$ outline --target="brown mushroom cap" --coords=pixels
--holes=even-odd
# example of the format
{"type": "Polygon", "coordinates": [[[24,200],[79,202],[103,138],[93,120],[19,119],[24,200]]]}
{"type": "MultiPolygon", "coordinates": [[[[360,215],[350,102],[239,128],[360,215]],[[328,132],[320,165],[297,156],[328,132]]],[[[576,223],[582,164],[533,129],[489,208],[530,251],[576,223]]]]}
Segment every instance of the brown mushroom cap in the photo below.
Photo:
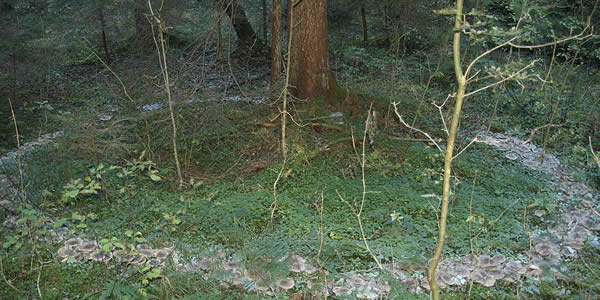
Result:
{"type": "Polygon", "coordinates": [[[335,286],[337,287],[333,287],[332,291],[336,296],[340,296],[349,295],[351,291],[348,288],[340,286],[335,286]]]}
{"type": "Polygon", "coordinates": [[[287,278],[279,281],[279,287],[282,289],[286,290],[286,291],[294,287],[295,283],[295,281],[291,278],[287,278]]]}

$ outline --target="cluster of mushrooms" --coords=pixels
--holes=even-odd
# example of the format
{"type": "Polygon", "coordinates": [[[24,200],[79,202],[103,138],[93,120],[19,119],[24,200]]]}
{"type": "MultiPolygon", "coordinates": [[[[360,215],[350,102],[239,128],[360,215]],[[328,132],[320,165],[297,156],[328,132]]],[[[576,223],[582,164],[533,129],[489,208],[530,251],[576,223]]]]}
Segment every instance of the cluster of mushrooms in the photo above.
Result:
{"type": "MultiPolygon", "coordinates": [[[[507,159],[518,159],[531,168],[550,172],[554,175],[551,184],[559,189],[559,202],[568,203],[581,203],[580,208],[565,208],[562,222],[549,229],[536,229],[531,232],[530,250],[519,255],[517,260],[508,260],[504,255],[487,255],[469,256],[443,260],[438,267],[437,280],[440,287],[461,286],[471,282],[489,287],[493,286],[500,280],[516,282],[525,278],[539,279],[548,270],[558,277],[566,278],[568,271],[564,266],[559,266],[562,259],[575,257],[586,241],[598,243],[598,237],[594,234],[600,230],[600,224],[597,212],[597,195],[588,187],[575,181],[554,156],[544,153],[536,146],[502,134],[490,134],[481,141],[506,152],[507,159]]],[[[245,267],[243,261],[236,261],[219,252],[199,257],[192,257],[188,262],[184,262],[173,248],[153,249],[144,244],[137,245],[134,249],[127,251],[120,249],[103,251],[103,246],[95,241],[72,236],[64,240],[64,246],[58,250],[58,255],[63,262],[75,263],[89,261],[127,263],[157,267],[163,267],[170,256],[178,272],[202,272],[206,278],[217,278],[225,285],[236,285],[268,295],[280,290],[302,290],[312,295],[353,296],[363,299],[378,299],[391,291],[390,281],[383,278],[380,272],[360,273],[352,272],[325,283],[316,281],[323,277],[318,274],[327,274],[326,270],[319,270],[306,262],[305,258],[295,254],[280,259],[280,263],[289,262],[289,272],[281,278],[274,278],[264,271],[245,267]]],[[[384,264],[385,272],[406,285],[413,293],[429,289],[429,284],[423,270],[413,271],[395,264],[384,264]]],[[[547,211],[537,210],[532,213],[543,221],[547,211]]]]}

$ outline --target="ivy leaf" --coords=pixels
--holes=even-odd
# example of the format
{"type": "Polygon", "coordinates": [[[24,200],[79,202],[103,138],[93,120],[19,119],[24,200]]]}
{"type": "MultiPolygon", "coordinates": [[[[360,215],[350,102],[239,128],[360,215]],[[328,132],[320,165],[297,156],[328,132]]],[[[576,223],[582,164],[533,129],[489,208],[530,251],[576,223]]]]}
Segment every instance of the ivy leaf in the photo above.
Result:
{"type": "Polygon", "coordinates": [[[62,227],[63,225],[67,223],[67,219],[65,218],[62,218],[58,219],[58,220],[54,222],[53,227],[55,229],[62,227]]]}
{"type": "Polygon", "coordinates": [[[156,182],[163,180],[158,176],[154,174],[149,174],[149,175],[151,179],[152,180],[156,182]]]}

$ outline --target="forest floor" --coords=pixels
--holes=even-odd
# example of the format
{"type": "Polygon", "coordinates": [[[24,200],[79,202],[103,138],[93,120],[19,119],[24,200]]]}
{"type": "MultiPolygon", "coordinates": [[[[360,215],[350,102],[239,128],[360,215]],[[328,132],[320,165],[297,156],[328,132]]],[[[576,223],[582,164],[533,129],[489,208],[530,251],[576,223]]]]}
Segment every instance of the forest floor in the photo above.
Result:
{"type": "MultiPolygon", "coordinates": [[[[146,242],[130,242],[136,247],[128,249],[123,238],[140,238],[142,234],[125,233],[120,239],[100,239],[94,234],[72,231],[78,222],[72,217],[69,221],[46,220],[48,233],[44,235],[46,241],[59,247],[55,252],[54,261],[81,268],[81,264],[123,265],[161,269],[168,265],[175,272],[185,273],[189,272],[198,273],[205,280],[218,283],[219,287],[226,290],[235,286],[260,295],[270,296],[290,294],[295,299],[326,295],[339,297],[348,296],[370,299],[377,299],[389,295],[396,283],[401,282],[416,297],[430,288],[423,273],[426,266],[413,263],[389,261],[381,264],[381,270],[374,265],[368,270],[348,270],[338,273],[319,260],[322,243],[316,255],[312,250],[312,257],[305,257],[293,250],[271,254],[265,253],[252,258],[242,256],[225,244],[221,247],[210,247],[200,253],[186,253],[185,249],[195,248],[193,244],[168,235],[161,238],[172,242],[169,247],[153,248],[146,242]]],[[[520,163],[528,168],[548,174],[543,183],[549,191],[548,196],[556,200],[552,204],[532,202],[523,207],[522,215],[514,215],[510,208],[520,201],[515,200],[487,225],[494,226],[509,214],[515,219],[534,218],[540,223],[533,226],[521,222],[529,246],[505,254],[501,251],[488,252],[472,250],[470,254],[464,256],[448,253],[438,269],[440,286],[457,291],[471,291],[473,283],[489,288],[502,281],[504,285],[521,285],[528,280],[577,280],[570,277],[573,271],[567,262],[576,260],[585,243],[599,245],[598,232],[600,228],[600,216],[596,210],[599,204],[598,192],[573,179],[570,168],[537,146],[515,137],[500,133],[480,132],[478,137],[479,143],[486,144],[500,152],[502,159],[520,163]],[[559,216],[551,216],[561,211],[559,216]]],[[[4,155],[0,160],[4,165],[14,161],[18,155],[25,156],[56,139],[61,142],[62,131],[42,136],[39,140],[23,144],[21,154],[14,151],[4,155]]],[[[7,199],[15,199],[19,181],[15,176],[9,179],[3,175],[3,199],[1,203],[4,208],[15,212],[15,206],[7,199]]],[[[168,222],[186,217],[180,211],[172,209],[161,212],[168,222]]],[[[4,220],[4,227],[19,228],[17,217],[4,220]]],[[[478,230],[470,230],[471,241],[489,229],[483,227],[478,230]]],[[[318,229],[320,243],[328,239],[336,239],[331,232],[325,237],[318,229]]],[[[440,199],[435,193],[419,195],[424,198],[440,199]]],[[[165,105],[153,105],[143,108],[149,111],[161,108],[165,105]]],[[[182,223],[188,230],[196,225],[189,221],[182,223]]],[[[353,247],[362,247],[360,238],[353,247]]],[[[471,219],[482,217],[470,212],[471,219]]],[[[98,222],[111,222],[110,216],[105,216],[109,218],[98,222]]],[[[260,99],[250,102],[263,103],[260,99]]],[[[206,189],[211,190],[211,185],[206,185],[206,189]]],[[[319,206],[318,199],[313,205],[319,206]]],[[[187,105],[195,105],[192,100],[187,105]]],[[[227,205],[220,209],[229,209],[227,205]]]]}
{"type": "MultiPolygon", "coordinates": [[[[159,76],[145,76],[134,105],[123,100],[121,87],[108,71],[91,79],[84,74],[100,66],[76,66],[86,84],[79,83],[83,92],[59,109],[47,110],[36,129],[55,132],[46,135],[26,134],[30,141],[20,146],[23,153],[7,152],[0,160],[0,192],[3,222],[1,298],[99,298],[301,299],[334,298],[397,299],[426,298],[429,286],[424,273],[436,242],[443,156],[435,147],[396,121],[389,102],[400,102],[401,112],[414,116],[413,124],[441,137],[443,132],[435,121],[439,110],[422,108],[420,103],[383,93],[397,78],[382,80],[380,72],[359,78],[362,68],[379,68],[380,59],[357,60],[339,67],[339,81],[357,92],[355,96],[340,88],[338,102],[292,103],[294,120],[289,129],[290,153],[285,162],[279,155],[279,103],[266,94],[268,68],[264,62],[234,63],[240,67],[231,71],[209,51],[207,56],[173,58],[173,63],[194,61],[171,69],[181,69],[174,92],[182,168],[190,181],[178,189],[172,160],[169,117],[159,76]],[[379,112],[372,143],[361,139],[370,105],[379,112]]],[[[548,151],[519,132],[498,129],[481,131],[474,126],[464,129],[458,146],[466,146],[477,135],[478,141],[455,160],[447,245],[438,274],[445,298],[593,298],[600,295],[599,274],[595,269],[600,263],[600,200],[597,189],[587,186],[577,167],[567,162],[567,154],[548,151]]],[[[138,78],[137,60],[119,72],[126,78],[138,78]]],[[[419,93],[421,87],[407,82],[397,89],[419,93]]],[[[465,117],[469,120],[481,118],[476,111],[465,117]]]]}

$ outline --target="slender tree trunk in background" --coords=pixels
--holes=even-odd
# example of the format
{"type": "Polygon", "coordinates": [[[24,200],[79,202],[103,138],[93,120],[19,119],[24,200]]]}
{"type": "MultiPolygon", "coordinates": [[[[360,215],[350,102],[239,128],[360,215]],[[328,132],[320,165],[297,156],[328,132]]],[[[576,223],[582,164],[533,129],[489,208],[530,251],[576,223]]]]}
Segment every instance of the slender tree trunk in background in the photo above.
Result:
{"type": "Polygon", "coordinates": [[[272,26],[271,49],[271,88],[275,87],[281,76],[282,67],[281,46],[281,23],[282,5],[281,0],[273,0],[272,26]]]}
{"type": "Polygon", "coordinates": [[[103,46],[106,58],[106,62],[109,66],[111,63],[111,57],[109,52],[106,34],[106,27],[104,15],[104,2],[99,2],[97,10],[98,14],[98,18],[100,22],[103,46]]]}
{"type": "MultiPolygon", "coordinates": [[[[216,16],[216,22],[217,42],[217,57],[220,59],[222,51],[222,43],[223,39],[222,34],[222,23],[223,13],[219,11],[216,16]]],[[[217,0],[219,1],[219,5],[222,6],[222,1],[224,0],[217,0]]]]}
{"type": "Polygon", "coordinates": [[[291,59],[289,83],[293,95],[301,99],[315,99],[322,96],[327,96],[330,90],[335,84],[335,80],[332,72],[330,71],[328,59],[328,39],[327,6],[326,0],[315,0],[307,1],[305,0],[295,4],[290,5],[294,16],[294,24],[289,25],[294,37],[291,42],[290,53],[291,59]]]}
{"type": "Polygon", "coordinates": [[[257,39],[257,35],[253,29],[248,19],[244,8],[240,5],[238,0],[229,0],[231,1],[221,3],[223,9],[230,19],[237,36],[240,44],[247,47],[254,45],[257,39]]]}
{"type": "Polygon", "coordinates": [[[15,101],[16,104],[18,99],[16,98],[17,80],[17,69],[16,64],[17,66],[16,59],[16,46],[12,46],[12,52],[10,56],[11,58],[12,74],[12,84],[11,89],[12,101],[15,101]]]}
{"type": "Polygon", "coordinates": [[[144,44],[147,42],[149,43],[151,39],[151,32],[150,28],[149,23],[145,15],[148,11],[147,4],[145,0],[135,0],[134,14],[135,22],[136,38],[137,42],[140,42],[144,44]]]}
{"type": "Polygon", "coordinates": [[[360,7],[361,13],[363,32],[363,41],[366,42],[368,41],[368,26],[367,22],[365,9],[364,4],[360,7]]]}
{"type": "Polygon", "coordinates": [[[262,0],[262,5],[263,13],[262,17],[263,29],[263,41],[267,42],[267,21],[268,17],[267,4],[267,0],[262,0]]]}

